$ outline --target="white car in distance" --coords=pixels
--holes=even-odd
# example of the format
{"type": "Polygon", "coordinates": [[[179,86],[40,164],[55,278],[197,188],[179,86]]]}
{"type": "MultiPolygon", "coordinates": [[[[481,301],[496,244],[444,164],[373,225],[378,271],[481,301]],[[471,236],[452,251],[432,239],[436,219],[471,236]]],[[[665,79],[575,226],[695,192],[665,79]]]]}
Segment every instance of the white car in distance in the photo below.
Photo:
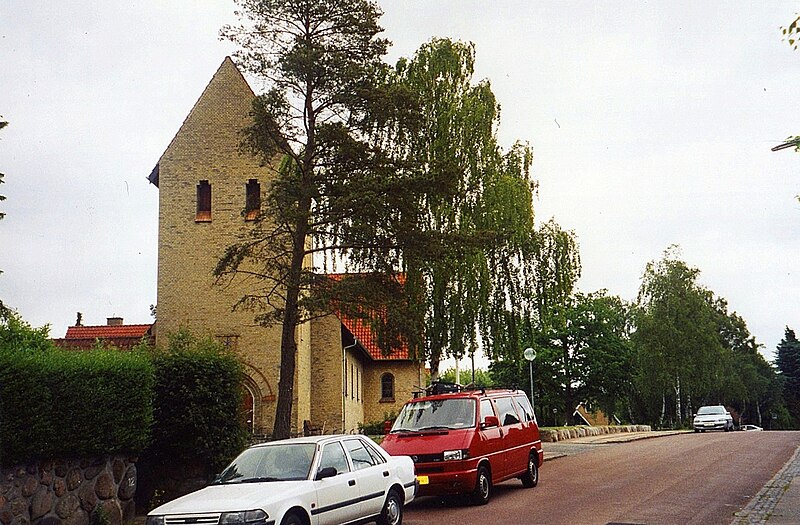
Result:
{"type": "Polygon", "coordinates": [[[407,456],[391,456],[366,437],[357,435],[300,437],[256,445],[243,451],[209,486],[162,505],[148,514],[146,525],[336,525],[374,521],[379,525],[402,525],[403,507],[414,499],[416,492],[416,479],[412,460],[407,456]]]}
{"type": "Polygon", "coordinates": [[[723,430],[727,432],[734,429],[733,419],[730,413],[720,404],[715,406],[702,406],[695,415],[693,421],[693,428],[695,432],[702,432],[706,430],[723,430]]]}

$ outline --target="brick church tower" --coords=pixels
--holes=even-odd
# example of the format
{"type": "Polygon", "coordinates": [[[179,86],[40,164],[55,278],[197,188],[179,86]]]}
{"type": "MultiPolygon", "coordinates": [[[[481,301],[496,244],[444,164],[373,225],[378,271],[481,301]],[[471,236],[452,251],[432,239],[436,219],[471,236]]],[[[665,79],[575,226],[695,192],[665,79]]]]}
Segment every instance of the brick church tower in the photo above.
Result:
{"type": "MultiPolygon", "coordinates": [[[[250,228],[268,189],[271,169],[261,166],[257,158],[240,152],[241,131],[251,123],[250,113],[255,94],[230,58],[225,58],[148,178],[159,190],[159,217],[157,305],[158,322],[156,344],[163,347],[167,335],[185,327],[196,334],[212,336],[235,351],[243,364],[247,377],[244,384],[253,433],[269,433],[273,425],[280,366],[280,326],[263,327],[254,323],[254,311],[232,311],[232,306],[245,294],[240,279],[226,286],[215,286],[212,271],[225,249],[250,228]]],[[[299,433],[305,420],[320,424],[328,431],[354,431],[361,423],[382,418],[385,412],[396,412],[422,380],[422,364],[408,358],[407,351],[389,358],[381,355],[366,329],[349,320],[331,316],[300,326],[296,335],[298,346],[292,425],[299,433]]]]}

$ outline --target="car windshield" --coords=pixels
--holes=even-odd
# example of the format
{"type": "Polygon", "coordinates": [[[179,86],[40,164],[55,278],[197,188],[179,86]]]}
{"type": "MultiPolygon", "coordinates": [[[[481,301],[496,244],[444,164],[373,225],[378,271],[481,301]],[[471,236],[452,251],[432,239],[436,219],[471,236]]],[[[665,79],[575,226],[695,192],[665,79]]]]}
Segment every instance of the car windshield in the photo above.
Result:
{"type": "Polygon", "coordinates": [[[246,450],[235,459],[220,475],[214,484],[237,483],[246,483],[280,481],[307,479],[316,447],[314,443],[296,443],[292,444],[279,444],[255,447],[246,450]]]}
{"type": "Polygon", "coordinates": [[[708,406],[702,407],[698,410],[698,415],[720,415],[725,413],[724,408],[719,406],[708,406]]]}
{"type": "Polygon", "coordinates": [[[411,402],[403,407],[392,428],[392,432],[417,431],[425,430],[469,428],[475,426],[475,400],[466,398],[411,402]]]}

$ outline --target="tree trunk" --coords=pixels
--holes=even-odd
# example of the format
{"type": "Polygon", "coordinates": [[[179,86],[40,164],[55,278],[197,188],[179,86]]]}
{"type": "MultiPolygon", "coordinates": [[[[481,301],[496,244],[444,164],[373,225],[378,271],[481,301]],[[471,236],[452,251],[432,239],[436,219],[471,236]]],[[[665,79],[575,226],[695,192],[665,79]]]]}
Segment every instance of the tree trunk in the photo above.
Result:
{"type": "Polygon", "coordinates": [[[659,427],[663,429],[664,420],[666,412],[666,399],[665,394],[662,390],[662,403],[661,412],[659,420],[659,427]]]}
{"type": "MultiPolygon", "coordinates": [[[[273,431],[272,439],[286,439],[291,437],[293,394],[296,364],[297,346],[295,335],[295,330],[298,323],[298,301],[303,258],[301,253],[297,263],[297,253],[294,253],[286,296],[286,300],[281,339],[281,349],[280,374],[276,407],[276,413],[273,431]]],[[[299,252],[296,245],[295,252],[299,252]]]]}
{"type": "Polygon", "coordinates": [[[299,318],[298,302],[305,252],[305,240],[308,227],[307,213],[310,208],[310,199],[303,199],[300,203],[301,212],[295,226],[294,241],[291,266],[287,279],[286,299],[281,339],[281,362],[276,409],[276,413],[273,431],[273,439],[287,439],[291,436],[293,393],[296,366],[297,344],[295,337],[295,333],[299,318]]]}
{"type": "MultiPolygon", "coordinates": [[[[298,306],[309,223],[313,189],[314,156],[316,152],[316,114],[313,106],[314,94],[314,87],[310,78],[306,83],[304,111],[305,124],[307,132],[303,157],[298,166],[301,178],[294,230],[292,234],[292,255],[291,264],[287,277],[286,298],[281,340],[281,365],[275,419],[272,439],[285,439],[291,437],[292,411],[297,349],[295,334],[299,319],[299,310],[298,306]]],[[[306,19],[306,34],[309,34],[310,28],[306,19]]]]}

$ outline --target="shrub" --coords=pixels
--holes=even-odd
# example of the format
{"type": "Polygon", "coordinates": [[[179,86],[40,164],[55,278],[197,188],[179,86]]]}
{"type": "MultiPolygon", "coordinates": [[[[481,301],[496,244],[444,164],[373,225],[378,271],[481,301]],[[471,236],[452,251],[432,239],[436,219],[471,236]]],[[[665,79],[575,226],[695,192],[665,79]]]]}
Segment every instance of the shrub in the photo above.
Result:
{"type": "Polygon", "coordinates": [[[199,461],[206,465],[209,473],[218,471],[246,446],[248,437],[240,419],[242,371],[241,365],[233,353],[224,350],[221,345],[209,338],[197,338],[185,330],[170,336],[168,348],[164,351],[154,350],[151,354],[155,372],[154,422],[151,445],[144,454],[150,460],[199,461]]]}
{"type": "Polygon", "coordinates": [[[0,324],[0,463],[7,464],[42,458],[88,456],[118,453],[138,453],[147,446],[152,418],[153,371],[148,357],[140,352],[123,353],[118,351],[96,350],[79,352],[57,349],[46,339],[47,328],[34,329],[13,315],[0,324]]]}
{"type": "Polygon", "coordinates": [[[362,424],[359,424],[359,433],[370,436],[380,436],[384,435],[384,426],[386,421],[394,422],[398,414],[392,411],[393,412],[385,412],[383,420],[366,422],[362,424]]]}

